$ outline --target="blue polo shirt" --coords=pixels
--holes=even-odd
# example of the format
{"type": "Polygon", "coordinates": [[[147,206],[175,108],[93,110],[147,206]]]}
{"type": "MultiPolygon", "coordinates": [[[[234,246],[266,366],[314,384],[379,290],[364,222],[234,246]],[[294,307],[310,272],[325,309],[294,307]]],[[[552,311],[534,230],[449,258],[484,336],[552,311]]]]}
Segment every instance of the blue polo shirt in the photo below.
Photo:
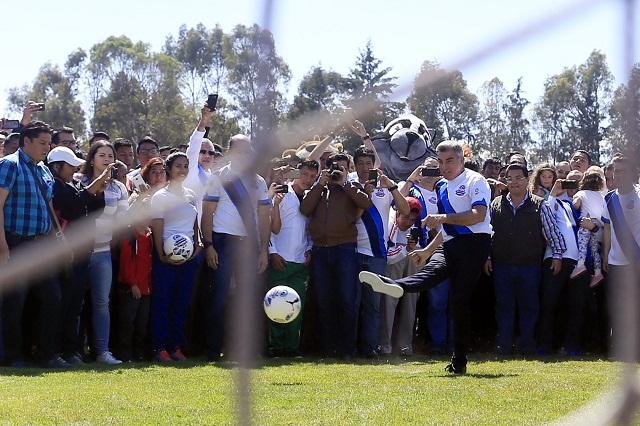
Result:
{"type": "Polygon", "coordinates": [[[6,189],[9,193],[4,205],[4,230],[25,237],[29,237],[49,233],[52,227],[51,219],[48,212],[47,203],[52,199],[54,180],[52,173],[43,163],[35,164],[31,158],[20,149],[15,153],[0,159],[0,187],[6,189]],[[43,199],[37,183],[31,170],[35,170],[43,183],[47,199],[43,199]]]}

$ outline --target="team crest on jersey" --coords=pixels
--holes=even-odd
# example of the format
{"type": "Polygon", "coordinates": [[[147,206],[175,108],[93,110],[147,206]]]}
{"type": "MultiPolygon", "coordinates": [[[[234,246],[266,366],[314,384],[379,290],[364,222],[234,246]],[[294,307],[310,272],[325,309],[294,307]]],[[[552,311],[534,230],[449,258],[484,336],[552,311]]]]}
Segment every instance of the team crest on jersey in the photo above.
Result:
{"type": "Polygon", "coordinates": [[[433,204],[437,204],[437,198],[434,196],[433,196],[428,199],[429,203],[433,204]]]}
{"type": "Polygon", "coordinates": [[[377,189],[375,193],[376,196],[379,197],[384,197],[385,195],[385,193],[383,189],[377,189]]]}
{"type": "Polygon", "coordinates": [[[466,189],[465,185],[461,185],[456,189],[455,194],[458,196],[464,196],[465,194],[466,189]]]}
{"type": "Polygon", "coordinates": [[[474,193],[476,195],[478,195],[480,190],[479,188],[475,188],[474,193]]]}

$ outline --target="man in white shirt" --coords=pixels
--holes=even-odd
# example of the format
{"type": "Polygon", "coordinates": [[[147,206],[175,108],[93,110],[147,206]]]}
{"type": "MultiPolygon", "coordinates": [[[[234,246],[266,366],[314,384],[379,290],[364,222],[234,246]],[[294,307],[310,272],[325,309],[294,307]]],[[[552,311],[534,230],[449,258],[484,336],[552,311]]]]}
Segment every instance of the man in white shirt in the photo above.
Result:
{"type": "Polygon", "coordinates": [[[230,282],[233,276],[249,274],[247,271],[257,267],[256,273],[264,272],[268,263],[268,247],[270,232],[270,217],[271,203],[268,197],[266,184],[263,178],[255,173],[243,176],[243,170],[249,163],[252,153],[251,139],[244,135],[235,135],[230,139],[228,152],[231,162],[211,177],[203,202],[202,225],[206,261],[211,273],[208,311],[206,316],[207,354],[210,360],[217,361],[220,357],[225,321],[224,315],[230,282]],[[245,247],[247,242],[255,239],[260,247],[245,247]],[[239,259],[236,255],[241,250],[249,250],[243,259],[239,259]],[[258,235],[248,235],[254,229],[258,229],[258,235]],[[257,256],[257,266],[253,261],[257,256]]]}
{"type": "MultiPolygon", "coordinates": [[[[386,270],[387,246],[389,235],[389,216],[393,203],[398,212],[405,215],[409,215],[409,205],[398,189],[397,185],[379,170],[374,168],[376,159],[375,152],[367,148],[363,145],[356,150],[354,157],[356,172],[349,175],[348,180],[357,181],[363,186],[373,205],[364,211],[356,223],[358,234],[357,244],[359,271],[368,271],[379,274],[384,274],[386,270]],[[376,180],[370,180],[369,172],[375,170],[377,176],[376,180]]],[[[359,320],[359,327],[360,355],[369,358],[377,356],[377,352],[380,318],[380,295],[368,287],[364,287],[362,291],[359,320]]]]}
{"type": "Polygon", "coordinates": [[[270,265],[268,271],[268,289],[284,284],[294,289],[300,297],[301,307],[301,314],[293,321],[287,324],[281,324],[270,321],[268,326],[269,330],[269,353],[273,355],[294,356],[299,354],[300,333],[306,297],[307,284],[309,273],[310,254],[312,245],[308,231],[308,218],[300,212],[300,203],[306,193],[316,181],[320,167],[316,161],[303,161],[299,167],[300,177],[287,185],[288,191],[284,193],[277,193],[274,197],[274,206],[272,210],[271,233],[269,248],[270,265]]]}
{"type": "MultiPolygon", "coordinates": [[[[621,332],[625,316],[632,316],[637,319],[637,314],[631,310],[637,310],[638,302],[637,298],[640,280],[640,188],[634,184],[638,181],[638,174],[637,165],[629,158],[622,156],[617,156],[613,158],[614,168],[614,177],[618,186],[616,190],[609,192],[605,198],[607,208],[603,220],[605,224],[604,233],[603,266],[609,274],[609,280],[613,293],[611,307],[620,313],[614,320],[613,328],[614,334],[621,332]],[[635,298],[631,302],[628,298],[635,298]]],[[[633,359],[625,361],[636,362],[638,347],[634,347],[633,359]]],[[[625,329],[624,332],[633,333],[633,329],[625,329]]]]}
{"type": "MultiPolygon", "coordinates": [[[[446,371],[456,374],[466,374],[467,354],[470,339],[471,301],[472,294],[490,250],[492,230],[488,208],[491,198],[491,191],[485,178],[478,173],[465,168],[462,144],[456,141],[443,141],[437,146],[438,162],[443,178],[436,186],[439,214],[429,214],[425,220],[425,225],[433,229],[442,224],[443,250],[450,280],[454,335],[454,353],[450,364],[446,366],[446,371]]],[[[378,291],[398,297],[406,290],[411,292],[424,290],[424,282],[432,282],[430,271],[424,269],[407,278],[394,281],[384,277],[366,272],[360,273],[360,279],[378,291]]]]}

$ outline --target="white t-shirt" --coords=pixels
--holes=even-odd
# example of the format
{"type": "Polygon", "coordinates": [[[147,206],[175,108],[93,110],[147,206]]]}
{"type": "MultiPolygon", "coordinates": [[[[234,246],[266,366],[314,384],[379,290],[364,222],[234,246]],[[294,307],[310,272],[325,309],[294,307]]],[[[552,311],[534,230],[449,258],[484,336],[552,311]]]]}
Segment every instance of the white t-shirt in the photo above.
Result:
{"type": "MultiPolygon", "coordinates": [[[[223,185],[223,181],[228,181],[232,179],[236,176],[232,170],[230,164],[221,169],[218,173],[213,174],[209,180],[203,201],[210,201],[218,203],[214,214],[213,223],[213,231],[219,233],[223,233],[236,236],[247,236],[247,231],[238,210],[227,193],[223,185]]],[[[251,205],[256,207],[253,211],[254,218],[253,219],[257,227],[257,205],[271,205],[265,181],[262,177],[256,174],[253,179],[248,179],[244,178],[237,181],[238,185],[234,186],[238,193],[242,193],[242,196],[249,197],[251,205]]]]}
{"type": "Polygon", "coordinates": [[[490,221],[490,210],[488,207],[491,201],[491,190],[486,180],[481,174],[465,168],[463,172],[451,181],[442,178],[436,185],[436,191],[439,203],[442,207],[438,212],[442,214],[447,213],[460,213],[471,210],[474,206],[483,206],[487,207],[485,217],[483,221],[470,226],[443,224],[443,231],[444,241],[450,240],[456,236],[477,233],[493,234],[492,227],[490,221]]]}
{"type": "Polygon", "coordinates": [[[276,253],[283,257],[287,262],[304,263],[305,259],[304,253],[312,249],[312,243],[309,237],[308,228],[309,219],[300,212],[300,201],[293,189],[289,184],[289,191],[284,196],[278,207],[280,212],[281,228],[278,234],[271,233],[269,248],[269,254],[276,253]]]}
{"type": "Polygon", "coordinates": [[[408,243],[407,236],[407,231],[401,231],[396,224],[396,211],[392,210],[389,216],[389,220],[388,224],[390,232],[388,241],[390,242],[387,252],[387,264],[394,264],[404,259],[407,255],[406,247],[408,243]]]}
{"type": "Polygon", "coordinates": [[[168,186],[157,191],[151,198],[151,206],[153,210],[152,219],[163,219],[164,223],[163,233],[162,237],[163,241],[175,234],[184,234],[190,237],[193,242],[194,234],[194,225],[197,215],[196,198],[194,192],[187,188],[183,188],[183,193],[179,195],[169,191],[168,186]]]}
{"type": "Polygon", "coordinates": [[[581,205],[580,209],[582,218],[591,217],[589,218],[600,219],[603,215],[605,208],[605,203],[603,194],[601,192],[589,190],[580,190],[574,195],[574,199],[581,199],[581,205]]]}
{"type": "MultiPolygon", "coordinates": [[[[566,250],[561,257],[576,260],[578,260],[578,251],[576,235],[574,231],[575,222],[571,208],[571,198],[565,196],[560,198],[560,199],[550,195],[547,202],[555,216],[557,225],[565,241],[566,250]]],[[[551,247],[547,244],[544,256],[545,259],[553,257],[551,247]]]]}
{"type": "MultiPolygon", "coordinates": [[[[373,206],[363,212],[362,216],[357,220],[356,225],[358,234],[357,243],[357,252],[368,256],[384,258],[386,255],[387,247],[386,247],[389,236],[389,216],[393,200],[393,196],[389,190],[385,188],[376,188],[370,196],[373,206]]],[[[348,181],[359,182],[357,172],[353,172],[348,175],[348,181]]]]}
{"type": "MultiPolygon", "coordinates": [[[[94,252],[110,251],[110,243],[112,239],[112,230],[117,219],[125,215],[128,210],[128,192],[124,184],[116,180],[110,180],[104,190],[105,206],[101,215],[97,217],[95,221],[96,229],[95,237],[94,252]]],[[[84,176],[80,181],[87,186],[92,182],[84,176]]]]}
{"type": "MultiPolygon", "coordinates": [[[[605,213],[603,220],[611,225],[611,246],[608,258],[609,264],[616,265],[628,265],[630,262],[623,250],[620,242],[618,232],[624,232],[628,238],[633,238],[630,245],[640,246],[640,188],[635,186],[632,192],[625,194],[620,194],[617,189],[608,194],[605,213]]],[[[631,261],[637,261],[633,258],[631,261]]]]}

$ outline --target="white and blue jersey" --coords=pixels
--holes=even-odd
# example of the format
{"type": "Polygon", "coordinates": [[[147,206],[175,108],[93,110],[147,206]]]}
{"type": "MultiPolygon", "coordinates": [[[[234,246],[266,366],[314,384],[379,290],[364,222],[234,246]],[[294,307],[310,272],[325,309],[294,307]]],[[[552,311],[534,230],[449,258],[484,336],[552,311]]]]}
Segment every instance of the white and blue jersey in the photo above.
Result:
{"type": "Polygon", "coordinates": [[[486,180],[481,174],[465,168],[463,172],[454,179],[450,181],[442,178],[436,185],[436,191],[438,208],[438,212],[442,214],[447,214],[460,213],[468,211],[477,206],[483,206],[487,207],[485,217],[483,221],[473,225],[467,226],[443,224],[443,231],[444,241],[450,240],[456,236],[479,233],[484,233],[492,235],[493,231],[490,222],[490,210],[488,207],[491,200],[491,190],[486,180]]]}
{"type": "MultiPolygon", "coordinates": [[[[389,236],[389,216],[393,201],[393,197],[387,188],[376,188],[370,196],[373,206],[363,212],[362,216],[357,220],[356,225],[358,234],[357,241],[357,249],[358,253],[378,258],[387,258],[387,243],[389,236]]],[[[347,177],[351,181],[358,181],[357,173],[352,173],[347,177]]]]}

